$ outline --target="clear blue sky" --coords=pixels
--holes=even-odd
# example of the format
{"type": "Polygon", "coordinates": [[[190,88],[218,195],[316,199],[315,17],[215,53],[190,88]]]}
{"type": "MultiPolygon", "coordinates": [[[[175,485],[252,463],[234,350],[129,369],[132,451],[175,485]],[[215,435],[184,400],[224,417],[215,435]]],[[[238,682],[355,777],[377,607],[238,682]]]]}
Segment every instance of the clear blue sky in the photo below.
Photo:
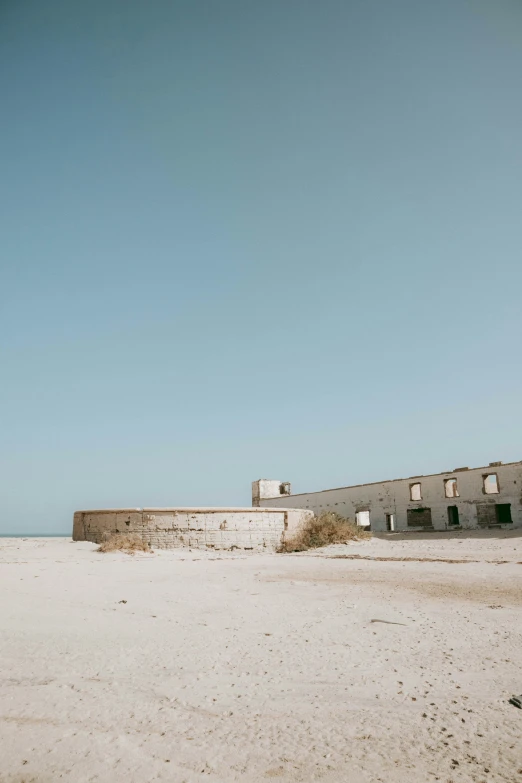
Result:
{"type": "Polygon", "coordinates": [[[1,172],[0,183],[1,531],[69,531],[75,507],[250,504],[250,481],[261,476],[291,481],[296,492],[522,458],[521,368],[522,216],[522,4],[517,0],[121,0],[3,0],[0,7],[1,172]]]}

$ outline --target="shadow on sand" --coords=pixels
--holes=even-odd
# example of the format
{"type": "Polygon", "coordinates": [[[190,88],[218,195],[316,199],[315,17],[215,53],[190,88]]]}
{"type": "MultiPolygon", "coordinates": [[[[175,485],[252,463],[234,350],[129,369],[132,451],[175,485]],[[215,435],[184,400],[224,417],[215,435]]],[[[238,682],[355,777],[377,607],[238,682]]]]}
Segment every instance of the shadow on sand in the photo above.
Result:
{"type": "Polygon", "coordinates": [[[393,541],[437,540],[456,539],[510,539],[517,538],[522,536],[522,528],[517,528],[513,529],[499,529],[444,531],[419,531],[381,532],[372,531],[374,538],[393,541]]]}

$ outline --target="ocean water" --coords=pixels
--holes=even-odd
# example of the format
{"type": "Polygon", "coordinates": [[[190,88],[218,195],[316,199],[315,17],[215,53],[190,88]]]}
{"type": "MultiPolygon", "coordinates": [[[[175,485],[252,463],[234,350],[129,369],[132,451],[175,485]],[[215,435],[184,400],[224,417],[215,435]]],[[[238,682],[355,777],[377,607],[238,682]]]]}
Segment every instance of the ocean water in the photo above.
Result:
{"type": "Polygon", "coordinates": [[[0,533],[0,538],[50,538],[54,537],[65,538],[71,538],[71,534],[66,532],[60,533],[47,533],[43,532],[35,533],[16,533],[0,533]]]}

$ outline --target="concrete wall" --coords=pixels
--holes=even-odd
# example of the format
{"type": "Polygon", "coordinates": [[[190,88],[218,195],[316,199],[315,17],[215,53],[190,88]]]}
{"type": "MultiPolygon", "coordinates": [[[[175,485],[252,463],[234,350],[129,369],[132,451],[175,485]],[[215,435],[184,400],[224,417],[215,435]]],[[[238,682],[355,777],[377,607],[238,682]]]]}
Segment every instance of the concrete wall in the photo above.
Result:
{"type": "Polygon", "coordinates": [[[154,548],[172,548],[179,547],[225,549],[240,549],[260,551],[275,551],[286,537],[295,532],[306,519],[312,516],[312,512],[300,510],[273,508],[269,510],[260,508],[164,509],[147,508],[143,509],[124,509],[81,511],[75,512],[73,524],[73,541],[85,540],[100,543],[110,535],[118,533],[128,533],[137,534],[154,548]]]}
{"type": "Polygon", "coordinates": [[[257,508],[264,499],[280,497],[281,498],[290,495],[291,491],[291,487],[289,483],[283,483],[277,480],[258,479],[260,480],[252,482],[252,505],[257,508]]]}
{"type": "MultiPolygon", "coordinates": [[[[291,495],[288,504],[295,508],[311,509],[316,513],[332,510],[344,517],[354,519],[358,511],[369,510],[371,529],[377,531],[386,531],[386,514],[395,514],[395,530],[450,529],[469,529],[485,527],[502,527],[508,529],[522,526],[522,461],[503,465],[493,462],[489,467],[470,469],[458,469],[452,472],[394,480],[303,494],[291,495]],[[499,494],[485,494],[483,475],[497,473],[499,494]],[[445,497],[444,480],[456,478],[459,497],[449,498],[445,497]],[[498,504],[510,504],[512,523],[502,524],[499,520],[498,504]],[[460,526],[449,525],[448,506],[457,506],[460,526]],[[410,500],[410,485],[421,482],[421,500],[415,501],[410,500]],[[431,509],[431,526],[429,516],[420,509],[431,509]]],[[[277,504],[277,498],[260,499],[260,506],[268,508],[277,504]]]]}

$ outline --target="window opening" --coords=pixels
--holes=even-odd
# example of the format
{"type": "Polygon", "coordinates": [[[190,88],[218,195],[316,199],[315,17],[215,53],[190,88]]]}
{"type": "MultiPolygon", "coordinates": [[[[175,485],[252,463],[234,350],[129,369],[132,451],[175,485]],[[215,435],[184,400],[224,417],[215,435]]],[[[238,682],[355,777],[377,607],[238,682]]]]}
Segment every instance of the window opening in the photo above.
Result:
{"type": "Polygon", "coordinates": [[[370,513],[367,509],[363,511],[356,512],[356,525],[364,527],[370,527],[370,513]]]}
{"type": "Polygon", "coordinates": [[[432,527],[432,523],[431,508],[411,508],[407,510],[407,525],[410,527],[432,527]]]}
{"type": "Polygon", "coordinates": [[[410,485],[410,499],[413,501],[417,501],[422,499],[421,488],[421,484],[419,481],[418,483],[414,483],[410,485]]]}
{"type": "Polygon", "coordinates": [[[498,494],[499,492],[498,478],[496,472],[491,474],[485,474],[483,477],[483,489],[485,494],[498,494]]]}
{"type": "Polygon", "coordinates": [[[444,481],[445,495],[448,498],[459,497],[457,485],[457,479],[453,478],[444,481]]]}

